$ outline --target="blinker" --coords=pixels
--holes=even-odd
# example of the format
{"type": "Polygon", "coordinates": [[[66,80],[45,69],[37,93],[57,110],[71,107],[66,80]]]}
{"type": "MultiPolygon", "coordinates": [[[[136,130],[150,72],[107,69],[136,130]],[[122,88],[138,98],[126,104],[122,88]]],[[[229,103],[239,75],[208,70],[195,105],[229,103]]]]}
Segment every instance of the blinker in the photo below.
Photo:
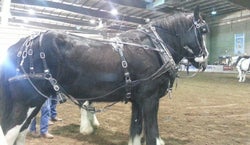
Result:
{"type": "Polygon", "coordinates": [[[208,25],[204,23],[202,25],[201,24],[199,28],[198,28],[200,33],[203,34],[205,34],[209,32],[208,25]]]}
{"type": "Polygon", "coordinates": [[[199,21],[194,21],[194,24],[197,29],[201,34],[205,34],[209,32],[209,30],[208,26],[204,20],[197,20],[199,21]]]}

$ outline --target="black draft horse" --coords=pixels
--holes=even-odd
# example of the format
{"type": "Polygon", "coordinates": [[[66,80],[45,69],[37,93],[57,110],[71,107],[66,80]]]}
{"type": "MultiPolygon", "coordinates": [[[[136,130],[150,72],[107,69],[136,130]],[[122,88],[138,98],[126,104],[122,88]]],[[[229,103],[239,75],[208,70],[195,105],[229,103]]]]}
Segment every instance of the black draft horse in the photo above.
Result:
{"type": "Polygon", "coordinates": [[[2,132],[6,142],[10,145],[14,144],[19,145],[25,144],[25,136],[30,122],[39,111],[42,105],[49,96],[57,94],[58,96],[62,92],[72,96],[78,96],[74,98],[80,102],[88,100],[98,102],[103,101],[108,102],[123,101],[132,103],[132,115],[131,120],[129,145],[140,145],[143,134],[147,145],[163,145],[164,143],[159,134],[157,116],[159,104],[159,99],[165,95],[166,91],[170,88],[175,76],[175,65],[185,56],[195,67],[205,69],[205,61],[208,56],[203,36],[208,30],[207,24],[200,16],[198,7],[193,13],[178,13],[152,22],[141,29],[133,30],[123,33],[115,39],[109,40],[93,40],[67,34],[48,31],[40,34],[22,39],[8,49],[8,57],[5,62],[1,67],[0,90],[1,88],[0,101],[0,121],[1,125],[0,136],[2,132]]]}

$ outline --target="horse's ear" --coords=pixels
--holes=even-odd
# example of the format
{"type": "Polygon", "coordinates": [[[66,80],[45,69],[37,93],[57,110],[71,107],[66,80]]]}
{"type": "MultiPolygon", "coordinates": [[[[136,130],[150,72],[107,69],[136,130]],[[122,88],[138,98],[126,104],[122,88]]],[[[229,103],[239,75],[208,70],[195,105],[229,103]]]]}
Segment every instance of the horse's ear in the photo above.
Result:
{"type": "Polygon", "coordinates": [[[197,21],[200,19],[200,10],[199,5],[195,7],[197,8],[194,9],[194,20],[197,21]]]}

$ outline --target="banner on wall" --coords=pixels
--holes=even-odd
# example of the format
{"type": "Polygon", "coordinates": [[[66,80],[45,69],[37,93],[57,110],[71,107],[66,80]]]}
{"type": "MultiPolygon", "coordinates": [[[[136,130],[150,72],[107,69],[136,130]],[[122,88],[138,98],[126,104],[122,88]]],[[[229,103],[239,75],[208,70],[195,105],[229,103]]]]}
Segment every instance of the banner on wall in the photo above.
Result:
{"type": "Polygon", "coordinates": [[[237,55],[243,55],[245,50],[244,51],[245,45],[245,37],[244,33],[240,34],[235,34],[234,49],[234,54],[237,55]]]}

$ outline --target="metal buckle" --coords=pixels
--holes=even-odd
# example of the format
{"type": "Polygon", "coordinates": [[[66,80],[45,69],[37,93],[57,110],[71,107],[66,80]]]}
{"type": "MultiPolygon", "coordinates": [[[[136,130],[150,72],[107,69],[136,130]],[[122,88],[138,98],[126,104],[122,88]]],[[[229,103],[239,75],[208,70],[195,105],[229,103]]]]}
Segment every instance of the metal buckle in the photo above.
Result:
{"type": "Polygon", "coordinates": [[[44,52],[40,52],[40,57],[41,59],[45,59],[45,53],[44,52]]]}
{"type": "Polygon", "coordinates": [[[128,65],[126,61],[122,61],[122,66],[123,68],[127,68],[128,65]]]}

